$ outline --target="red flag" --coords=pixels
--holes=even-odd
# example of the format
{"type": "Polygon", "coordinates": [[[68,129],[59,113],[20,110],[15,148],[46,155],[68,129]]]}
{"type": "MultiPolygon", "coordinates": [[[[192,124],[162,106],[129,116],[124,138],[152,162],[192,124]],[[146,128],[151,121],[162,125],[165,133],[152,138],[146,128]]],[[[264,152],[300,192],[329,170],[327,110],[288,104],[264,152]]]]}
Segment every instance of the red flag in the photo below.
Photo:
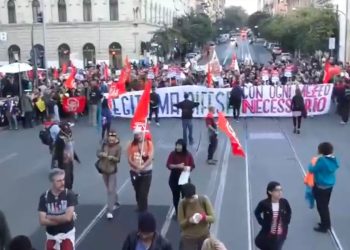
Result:
{"type": "Polygon", "coordinates": [[[213,82],[212,75],[210,67],[210,64],[208,64],[207,80],[208,89],[209,88],[213,88],[213,82]]]}
{"type": "Polygon", "coordinates": [[[145,88],[137,106],[135,111],[134,116],[131,121],[131,129],[134,129],[136,121],[137,122],[145,123],[148,116],[149,109],[150,103],[150,98],[151,86],[152,84],[150,80],[148,80],[145,85],[145,88]]]}
{"type": "Polygon", "coordinates": [[[65,97],[62,99],[62,103],[63,111],[67,113],[80,113],[84,112],[86,104],[86,97],[84,96],[78,96],[76,97],[65,97]]]}
{"type": "Polygon", "coordinates": [[[153,68],[154,75],[157,76],[159,75],[159,67],[157,63],[153,68]]]}
{"type": "Polygon", "coordinates": [[[75,76],[77,72],[77,69],[73,66],[70,74],[68,78],[65,82],[65,84],[64,84],[67,89],[73,89],[77,86],[75,86],[75,81],[74,83],[75,76]]]}
{"type": "Polygon", "coordinates": [[[231,126],[227,120],[222,112],[219,112],[218,115],[218,126],[220,130],[224,132],[229,139],[230,139],[232,150],[233,155],[237,155],[240,156],[245,157],[245,153],[240,143],[236,134],[231,126]]]}
{"type": "Polygon", "coordinates": [[[64,63],[62,66],[61,74],[66,74],[67,70],[67,65],[64,63]]]}
{"type": "Polygon", "coordinates": [[[329,71],[331,66],[329,62],[329,61],[328,59],[325,63],[324,70],[323,83],[328,84],[331,79],[330,73],[329,71]]]}
{"type": "Polygon", "coordinates": [[[59,77],[59,73],[57,68],[55,67],[53,71],[53,79],[57,80],[59,77]]]}

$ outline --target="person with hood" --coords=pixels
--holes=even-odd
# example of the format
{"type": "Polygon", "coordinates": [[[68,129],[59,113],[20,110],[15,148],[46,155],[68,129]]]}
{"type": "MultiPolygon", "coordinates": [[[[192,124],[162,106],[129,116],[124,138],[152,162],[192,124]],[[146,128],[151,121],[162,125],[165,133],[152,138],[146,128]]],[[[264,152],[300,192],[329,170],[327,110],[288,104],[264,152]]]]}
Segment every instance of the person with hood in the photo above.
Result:
{"type": "Polygon", "coordinates": [[[6,218],[2,211],[0,209],[0,250],[8,250],[9,245],[11,238],[10,232],[6,218]]]}
{"type": "Polygon", "coordinates": [[[332,144],[328,142],[324,142],[318,145],[318,152],[319,156],[314,166],[310,165],[308,169],[310,173],[314,174],[314,181],[313,194],[316,202],[317,210],[319,214],[321,222],[314,229],[315,231],[323,233],[327,233],[331,226],[330,214],[329,209],[329,204],[331,196],[332,191],[336,181],[336,171],[338,170],[339,166],[338,160],[336,158],[333,154],[334,149],[332,144]]]}
{"type": "Polygon", "coordinates": [[[268,197],[265,199],[259,202],[254,212],[256,218],[261,228],[260,232],[258,234],[255,239],[255,243],[258,248],[262,250],[281,250],[288,233],[288,227],[290,223],[291,219],[292,211],[288,201],[282,197],[282,188],[279,182],[273,181],[267,184],[266,192],[268,197]]]}
{"type": "Polygon", "coordinates": [[[113,215],[112,213],[115,208],[114,206],[118,203],[116,190],[117,184],[117,179],[116,175],[117,171],[117,165],[120,161],[122,147],[120,145],[120,141],[115,130],[110,130],[108,134],[108,138],[106,142],[102,146],[100,150],[98,151],[97,155],[99,159],[97,165],[98,163],[98,168],[102,175],[107,191],[107,219],[113,219],[113,215]]]}
{"type": "Polygon", "coordinates": [[[293,119],[293,127],[294,125],[293,133],[300,134],[300,131],[302,116],[306,117],[306,111],[303,97],[300,89],[298,88],[296,88],[294,97],[292,98],[291,107],[293,119]]]}
{"type": "Polygon", "coordinates": [[[183,139],[178,139],[175,144],[175,150],[169,154],[166,166],[170,170],[169,183],[170,188],[172,192],[173,198],[173,203],[177,217],[178,211],[178,206],[180,198],[180,194],[182,193],[181,188],[182,186],[178,184],[181,173],[188,168],[191,172],[195,167],[195,165],[192,154],[187,150],[187,147],[183,139]]]}
{"type": "Polygon", "coordinates": [[[53,155],[55,163],[55,166],[61,169],[65,170],[65,186],[68,190],[72,190],[73,186],[74,176],[74,159],[79,163],[81,163],[75,151],[74,146],[74,142],[71,128],[71,124],[67,122],[61,122],[59,126],[60,130],[56,139],[54,146],[54,150],[53,155]]]}
{"type": "Polygon", "coordinates": [[[146,250],[144,249],[151,250],[172,250],[171,244],[161,235],[156,231],[156,220],[152,213],[147,212],[139,214],[138,223],[138,230],[129,234],[123,244],[122,250],[146,250]]]}

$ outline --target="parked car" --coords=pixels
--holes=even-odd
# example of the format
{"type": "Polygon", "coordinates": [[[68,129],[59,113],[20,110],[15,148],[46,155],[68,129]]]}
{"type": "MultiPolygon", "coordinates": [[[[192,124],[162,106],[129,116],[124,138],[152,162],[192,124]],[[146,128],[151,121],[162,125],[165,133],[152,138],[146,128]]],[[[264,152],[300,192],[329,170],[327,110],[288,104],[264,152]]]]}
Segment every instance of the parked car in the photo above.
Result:
{"type": "Polygon", "coordinates": [[[282,53],[282,49],[280,47],[276,46],[274,46],[272,50],[272,54],[273,53],[276,55],[280,55],[282,53]]]}
{"type": "Polygon", "coordinates": [[[283,61],[287,61],[291,60],[291,54],[289,53],[281,53],[281,60],[283,61]]]}

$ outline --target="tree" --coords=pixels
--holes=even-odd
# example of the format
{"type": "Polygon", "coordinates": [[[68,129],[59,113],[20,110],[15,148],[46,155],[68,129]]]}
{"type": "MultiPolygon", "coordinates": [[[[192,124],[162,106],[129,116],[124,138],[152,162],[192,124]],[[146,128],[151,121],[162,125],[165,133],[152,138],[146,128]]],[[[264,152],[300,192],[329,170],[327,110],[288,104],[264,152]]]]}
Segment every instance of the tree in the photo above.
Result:
{"type": "Polygon", "coordinates": [[[313,54],[317,50],[326,50],[328,45],[327,41],[330,36],[337,34],[337,26],[338,28],[337,18],[334,12],[329,9],[305,8],[290,12],[284,16],[274,16],[264,20],[260,25],[260,31],[267,40],[275,42],[281,42],[282,48],[288,51],[293,52],[300,49],[301,52],[307,54],[313,54]]]}
{"type": "Polygon", "coordinates": [[[244,26],[245,25],[248,18],[248,16],[244,9],[241,7],[235,6],[231,6],[233,7],[226,8],[224,12],[225,12],[224,18],[222,19],[222,23],[223,27],[222,28],[226,31],[230,31],[235,28],[244,26]]]}
{"type": "Polygon", "coordinates": [[[268,13],[259,11],[257,11],[248,17],[247,22],[247,26],[251,28],[252,29],[256,26],[260,26],[260,24],[271,17],[268,13]]]}

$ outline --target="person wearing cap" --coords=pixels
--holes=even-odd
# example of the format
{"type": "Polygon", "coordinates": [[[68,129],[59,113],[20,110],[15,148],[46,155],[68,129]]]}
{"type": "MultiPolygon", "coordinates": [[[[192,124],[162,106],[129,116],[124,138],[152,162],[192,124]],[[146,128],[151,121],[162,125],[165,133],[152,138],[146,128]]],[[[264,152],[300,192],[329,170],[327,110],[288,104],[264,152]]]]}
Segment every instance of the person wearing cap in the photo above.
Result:
{"type": "Polygon", "coordinates": [[[275,181],[272,181],[268,183],[266,190],[267,198],[259,202],[254,212],[256,218],[261,228],[260,232],[258,234],[255,239],[255,244],[259,249],[264,250],[278,250],[282,249],[285,240],[287,236],[289,223],[290,225],[292,211],[288,201],[282,197],[282,189],[281,184],[275,181]]]}
{"type": "Polygon", "coordinates": [[[188,183],[182,186],[182,190],[184,198],[180,203],[178,209],[178,219],[180,226],[181,231],[180,250],[201,250],[203,243],[210,235],[210,226],[214,221],[214,210],[212,205],[208,197],[201,195],[196,195],[196,187],[192,183],[188,183]]]}
{"type": "Polygon", "coordinates": [[[32,245],[31,241],[28,237],[23,235],[19,235],[12,239],[9,245],[9,250],[35,250],[32,245]]]}
{"type": "MultiPolygon", "coordinates": [[[[19,113],[18,105],[14,99],[11,99],[11,97],[9,94],[2,107],[8,122],[9,128],[11,130],[13,129],[18,130],[18,127],[17,116],[20,112],[19,113]]],[[[18,103],[18,99],[16,97],[17,101],[18,103]]]]}
{"type": "Polygon", "coordinates": [[[151,123],[152,119],[152,115],[155,114],[155,121],[157,126],[161,125],[159,123],[158,112],[159,114],[160,97],[158,93],[156,93],[156,87],[154,86],[152,86],[152,92],[150,95],[150,105],[149,118],[148,122],[151,123]]]}
{"type": "Polygon", "coordinates": [[[182,110],[182,117],[181,115],[182,120],[183,134],[183,140],[185,141],[186,145],[188,140],[189,140],[189,144],[192,145],[194,144],[193,135],[193,126],[192,122],[193,116],[193,109],[199,106],[199,104],[200,103],[189,100],[189,94],[185,92],[184,97],[184,101],[182,101],[176,104],[174,104],[174,106],[182,110]],[[189,133],[187,139],[187,129],[189,133]]]}
{"type": "Polygon", "coordinates": [[[112,213],[115,208],[115,204],[119,204],[117,198],[117,194],[116,190],[117,184],[117,179],[116,175],[117,171],[117,165],[120,161],[122,147],[120,145],[120,141],[115,130],[110,130],[108,134],[108,138],[106,142],[104,142],[101,148],[97,153],[97,156],[99,159],[97,163],[98,165],[98,169],[102,175],[107,191],[107,219],[113,219],[113,215],[112,213]]]}
{"type": "Polygon", "coordinates": [[[162,236],[156,231],[156,221],[152,213],[146,212],[140,214],[138,220],[138,230],[129,234],[123,244],[122,250],[172,250],[171,244],[162,236]]]}
{"type": "Polygon", "coordinates": [[[3,249],[8,250],[9,245],[11,238],[9,227],[5,216],[1,210],[0,211],[0,249],[3,250],[3,249]]]}
{"type": "Polygon", "coordinates": [[[130,166],[130,173],[131,181],[135,191],[136,200],[139,212],[147,211],[148,205],[148,196],[151,183],[152,179],[152,176],[154,149],[152,141],[145,139],[145,132],[140,127],[136,127],[133,132],[134,133],[134,137],[133,141],[129,144],[127,150],[127,154],[128,162],[130,166]]]}
{"type": "Polygon", "coordinates": [[[79,163],[81,163],[76,153],[74,148],[74,144],[71,127],[71,124],[67,122],[61,122],[59,126],[60,130],[56,139],[54,146],[54,151],[53,155],[55,163],[55,166],[61,169],[65,170],[65,180],[66,188],[70,190],[73,188],[74,174],[73,176],[74,170],[74,159],[79,163]]]}

